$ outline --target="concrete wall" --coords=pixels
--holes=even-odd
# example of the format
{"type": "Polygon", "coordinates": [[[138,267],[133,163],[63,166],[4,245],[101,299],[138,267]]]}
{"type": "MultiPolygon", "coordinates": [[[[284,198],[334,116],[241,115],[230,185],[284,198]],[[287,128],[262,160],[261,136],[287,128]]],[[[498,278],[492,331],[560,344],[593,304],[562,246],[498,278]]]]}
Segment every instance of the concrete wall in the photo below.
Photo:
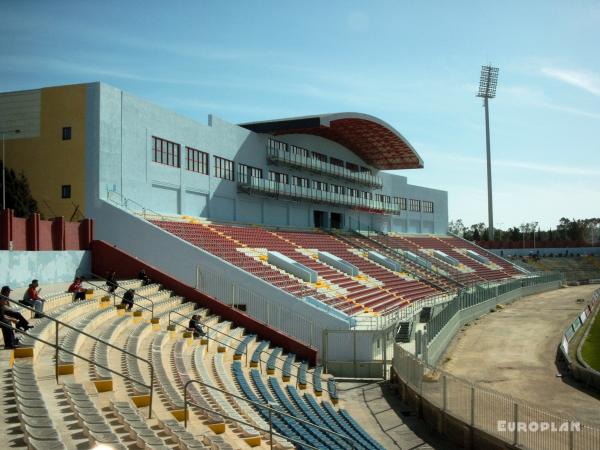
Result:
{"type": "Polygon", "coordinates": [[[0,283],[9,285],[14,288],[26,286],[35,278],[39,279],[41,284],[55,283],[72,281],[75,275],[89,275],[91,268],[91,257],[89,251],[0,251],[0,283]]]}
{"type": "MultiPolygon", "coordinates": [[[[211,282],[208,273],[218,273],[220,278],[234,282],[240,287],[248,290],[261,299],[261,302],[248,302],[247,313],[253,317],[284,331],[310,345],[320,348],[323,329],[349,329],[349,323],[331,315],[322,313],[319,309],[233,265],[151,224],[104,201],[98,201],[94,208],[98,219],[95,229],[96,238],[117,246],[187,285],[196,286],[199,271],[204,278],[200,282],[204,284],[211,282]],[[278,311],[277,315],[270,314],[274,310],[278,311]]],[[[214,291],[207,290],[208,294],[215,296],[226,303],[233,303],[224,296],[217,296],[212,292],[219,292],[213,287],[214,291]]],[[[226,287],[225,292],[232,291],[226,287]]],[[[237,303],[243,302],[238,299],[237,303]]]]}
{"type": "MultiPolygon", "coordinates": [[[[211,116],[206,124],[195,121],[104,84],[97,83],[88,86],[88,124],[91,129],[96,122],[100,124],[97,132],[89,131],[86,144],[89,155],[86,160],[87,170],[96,171],[99,166],[99,175],[89,186],[88,202],[98,196],[105,199],[107,190],[114,190],[150,209],[164,213],[195,215],[220,220],[297,227],[312,227],[314,210],[344,214],[344,226],[372,228],[388,231],[405,231],[435,233],[445,233],[447,229],[447,192],[407,185],[406,177],[380,172],[385,184],[382,190],[372,190],[373,195],[379,193],[434,202],[434,213],[402,211],[402,216],[368,214],[331,205],[268,198],[257,195],[238,193],[237,182],[214,177],[214,155],[236,161],[235,176],[237,181],[237,164],[241,163],[263,169],[263,178],[268,178],[269,170],[300,176],[311,179],[370,190],[339,179],[277,165],[269,165],[266,158],[267,135],[256,134],[246,129],[211,116]],[[181,164],[178,168],[152,162],[152,135],[180,144],[181,164]],[[187,170],[186,146],[209,153],[209,174],[205,175],[187,170]]],[[[280,138],[285,141],[347,161],[368,167],[358,156],[341,145],[320,137],[304,135],[287,135],[280,138]]]]}
{"type": "Polygon", "coordinates": [[[86,136],[85,116],[86,108],[86,84],[44,88],[39,90],[0,94],[0,130],[20,128],[22,132],[17,135],[6,134],[6,157],[7,167],[26,174],[33,197],[37,200],[39,210],[44,216],[50,218],[62,216],[69,220],[77,209],[80,213],[75,217],[82,218],[81,212],[85,210],[85,172],[84,160],[86,136]],[[71,127],[71,140],[62,140],[62,127],[71,127]],[[71,198],[62,198],[62,185],[71,185],[71,198]]]}

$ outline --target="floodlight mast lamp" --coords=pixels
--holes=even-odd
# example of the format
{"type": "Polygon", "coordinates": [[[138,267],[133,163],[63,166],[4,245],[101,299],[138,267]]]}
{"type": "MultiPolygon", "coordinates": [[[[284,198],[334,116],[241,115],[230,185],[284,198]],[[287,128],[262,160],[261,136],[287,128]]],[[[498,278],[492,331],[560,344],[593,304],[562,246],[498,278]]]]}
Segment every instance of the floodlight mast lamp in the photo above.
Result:
{"type": "Polygon", "coordinates": [[[494,241],[493,207],[492,196],[491,158],[490,144],[489,115],[488,100],[495,97],[499,68],[488,65],[482,66],[480,78],[479,90],[477,96],[483,98],[483,104],[485,111],[486,144],[487,166],[488,216],[488,239],[494,241]]]}

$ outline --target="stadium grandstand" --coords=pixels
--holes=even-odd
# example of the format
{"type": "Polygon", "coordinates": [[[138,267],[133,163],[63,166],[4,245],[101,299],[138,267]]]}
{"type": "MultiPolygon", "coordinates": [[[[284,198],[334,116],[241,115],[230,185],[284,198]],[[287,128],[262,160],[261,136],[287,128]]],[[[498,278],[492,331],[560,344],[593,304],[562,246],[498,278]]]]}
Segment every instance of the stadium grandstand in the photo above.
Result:
{"type": "MultiPolygon", "coordinates": [[[[412,363],[400,366],[403,349],[410,348],[423,364],[436,364],[461,322],[473,312],[535,292],[558,288],[563,275],[523,267],[448,232],[447,192],[408,184],[406,176],[386,172],[422,168],[424,163],[409,141],[383,120],[361,113],[325,114],[235,125],[210,115],[205,125],[100,82],[0,94],[1,128],[21,131],[5,138],[11,168],[25,174],[44,217],[16,218],[9,209],[1,212],[0,245],[7,282],[23,289],[31,277],[58,284],[54,295],[46,295],[43,312],[22,335],[7,364],[7,388],[22,427],[14,441],[31,449],[78,448],[88,446],[201,449],[261,448],[384,449],[345,407],[334,377],[401,378],[412,363]],[[74,302],[64,283],[76,273],[86,276],[84,300],[74,302]],[[203,329],[198,337],[188,323],[197,314],[203,329]],[[131,312],[121,302],[131,288],[134,294],[131,312]],[[115,271],[119,287],[114,291],[104,277],[115,271]],[[65,222],[61,217],[86,217],[79,223],[65,222]],[[151,281],[136,279],[141,268],[151,281]]],[[[23,293],[17,289],[9,305],[29,317],[30,309],[13,300],[23,293]]]]}

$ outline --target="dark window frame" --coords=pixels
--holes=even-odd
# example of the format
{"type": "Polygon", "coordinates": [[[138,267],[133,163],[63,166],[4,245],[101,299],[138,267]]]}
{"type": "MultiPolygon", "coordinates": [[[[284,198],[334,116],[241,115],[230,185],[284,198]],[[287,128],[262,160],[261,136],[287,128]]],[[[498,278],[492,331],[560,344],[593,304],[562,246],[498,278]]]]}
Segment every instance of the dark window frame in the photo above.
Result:
{"type": "Polygon", "coordinates": [[[72,196],[72,185],[62,185],[61,188],[61,198],[64,199],[70,199],[72,196]]]}
{"type": "Polygon", "coordinates": [[[187,170],[193,172],[202,174],[207,175],[209,174],[209,154],[200,150],[190,147],[186,147],[186,152],[187,170]]]}
{"type": "Polygon", "coordinates": [[[64,141],[73,139],[72,138],[72,126],[62,127],[62,140],[64,141]]]}
{"type": "Polygon", "coordinates": [[[152,160],[157,163],[177,168],[180,168],[181,164],[181,148],[180,144],[155,136],[152,136],[152,160]]]}
{"type": "Polygon", "coordinates": [[[235,165],[234,161],[214,155],[214,176],[217,178],[224,179],[230,181],[235,181],[235,175],[234,168],[235,170],[235,165]]]}

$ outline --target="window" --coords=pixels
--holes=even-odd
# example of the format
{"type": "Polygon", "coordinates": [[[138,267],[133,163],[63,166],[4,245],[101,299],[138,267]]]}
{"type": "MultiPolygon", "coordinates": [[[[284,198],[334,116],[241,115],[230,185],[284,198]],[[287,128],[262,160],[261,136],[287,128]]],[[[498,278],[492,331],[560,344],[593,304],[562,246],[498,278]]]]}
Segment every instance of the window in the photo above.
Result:
{"type": "Polygon", "coordinates": [[[379,202],[386,203],[391,203],[391,197],[386,195],[378,194],[375,195],[375,200],[379,202]]]}
{"type": "Polygon", "coordinates": [[[296,176],[292,176],[292,185],[301,187],[305,188],[309,188],[310,183],[308,179],[306,178],[296,176]]]}
{"type": "Polygon", "coordinates": [[[289,183],[289,179],[288,174],[276,172],[274,171],[269,171],[269,180],[272,181],[280,183],[287,184],[289,183]]]}
{"type": "Polygon", "coordinates": [[[328,184],[324,182],[315,180],[312,180],[312,188],[318,190],[323,191],[327,191],[328,189],[328,184]]]}
{"type": "Polygon", "coordinates": [[[62,130],[62,140],[71,140],[71,134],[72,130],[71,127],[63,127],[62,130]]]}
{"type": "Polygon", "coordinates": [[[359,191],[357,189],[353,188],[347,188],[348,194],[349,196],[354,197],[359,197],[359,191]]]}
{"type": "Polygon", "coordinates": [[[370,175],[371,171],[370,169],[366,167],[360,166],[360,172],[363,173],[369,173],[370,175]]]}
{"type": "Polygon", "coordinates": [[[268,143],[269,148],[279,151],[288,151],[288,144],[285,143],[274,139],[270,139],[269,138],[268,143]]]}
{"type": "Polygon", "coordinates": [[[208,165],[209,157],[208,153],[203,152],[186,146],[187,154],[187,170],[204,174],[208,176],[208,165]]]}
{"type": "Polygon", "coordinates": [[[159,163],[175,167],[180,167],[180,145],[157,137],[152,136],[153,146],[153,161],[159,163]]]}
{"type": "Polygon", "coordinates": [[[61,196],[64,200],[65,199],[71,198],[71,185],[62,185],[61,190],[61,196]]]}
{"type": "Polygon", "coordinates": [[[392,201],[394,204],[399,204],[401,210],[405,210],[407,209],[407,205],[406,198],[398,197],[394,197],[393,196],[392,201]]]}
{"type": "Polygon", "coordinates": [[[421,200],[409,199],[409,211],[412,211],[417,212],[421,211],[421,200]]]}
{"type": "Polygon", "coordinates": [[[238,164],[238,172],[239,178],[238,176],[239,181],[250,182],[250,178],[262,178],[263,173],[262,169],[250,166],[243,164],[238,164]]]}
{"type": "Polygon", "coordinates": [[[316,152],[313,151],[312,154],[312,158],[316,159],[322,162],[326,162],[328,161],[328,157],[326,155],[316,152]]]}
{"type": "Polygon", "coordinates": [[[291,154],[295,154],[303,157],[308,158],[310,154],[308,150],[304,148],[293,145],[289,146],[291,154]]]}
{"type": "Polygon", "coordinates": [[[344,161],[341,160],[333,157],[330,157],[330,163],[335,166],[340,167],[344,167],[344,161]]]}
{"type": "Polygon", "coordinates": [[[434,213],[433,202],[427,201],[422,201],[422,209],[424,213],[434,213]]]}
{"type": "Polygon", "coordinates": [[[373,194],[369,192],[365,191],[359,191],[359,197],[364,199],[371,200],[373,199],[373,194]]]}
{"type": "Polygon", "coordinates": [[[358,172],[359,170],[359,166],[353,163],[347,162],[346,163],[346,168],[351,171],[354,172],[358,172]]]}
{"type": "Polygon", "coordinates": [[[345,188],[346,187],[342,186],[331,184],[330,187],[330,191],[333,193],[338,194],[345,195],[345,188]]]}
{"type": "Polygon", "coordinates": [[[214,161],[215,177],[224,179],[234,181],[234,162],[230,160],[216,156],[214,156],[214,161]]]}

